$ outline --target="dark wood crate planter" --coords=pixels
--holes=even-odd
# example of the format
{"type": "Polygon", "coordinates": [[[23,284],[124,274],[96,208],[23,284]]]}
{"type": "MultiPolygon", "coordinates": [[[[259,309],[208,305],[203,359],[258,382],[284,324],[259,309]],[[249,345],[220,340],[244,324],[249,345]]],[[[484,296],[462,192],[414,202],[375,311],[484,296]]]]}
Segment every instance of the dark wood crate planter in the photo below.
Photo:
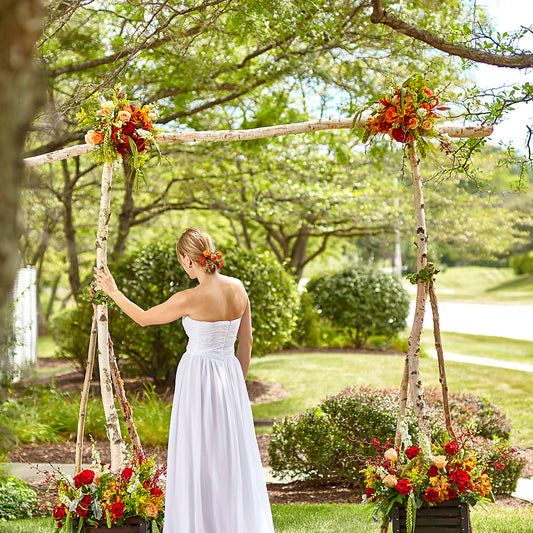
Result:
{"type": "MultiPolygon", "coordinates": [[[[417,510],[416,517],[415,533],[471,533],[471,529],[469,508],[468,504],[462,502],[458,500],[448,500],[432,506],[424,506],[417,510]]],[[[393,533],[406,533],[406,509],[402,506],[395,504],[391,511],[391,517],[393,533]]]]}
{"type": "MultiPolygon", "coordinates": [[[[152,533],[152,527],[150,522],[140,518],[129,518],[131,519],[126,519],[124,525],[120,526],[114,525],[110,528],[107,527],[107,523],[104,519],[98,522],[99,526],[97,527],[86,525],[81,529],[81,533],[152,533]]],[[[79,521],[75,519],[72,524],[72,533],[78,533],[79,521]]]]}

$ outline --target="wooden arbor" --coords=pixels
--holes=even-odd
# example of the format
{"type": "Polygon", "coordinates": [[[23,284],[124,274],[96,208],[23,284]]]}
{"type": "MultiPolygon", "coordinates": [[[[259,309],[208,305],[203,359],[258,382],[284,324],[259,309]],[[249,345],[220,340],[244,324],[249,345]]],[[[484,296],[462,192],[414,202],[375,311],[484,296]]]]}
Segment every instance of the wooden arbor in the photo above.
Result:
{"type": "MultiPolygon", "coordinates": [[[[428,293],[432,304],[436,346],[439,359],[440,380],[443,388],[447,430],[453,435],[447,407],[447,391],[436,298],[432,278],[432,266],[427,259],[427,236],[425,219],[422,181],[415,141],[410,141],[407,145],[412,181],[415,216],[415,226],[417,249],[417,292],[415,314],[410,335],[400,395],[400,420],[405,410],[409,390],[420,429],[427,433],[428,426],[424,410],[424,402],[419,363],[420,341],[428,293]]],[[[103,303],[94,307],[87,368],[81,402],[76,451],[76,470],[80,472],[86,404],[95,351],[97,349],[102,399],[106,418],[106,430],[111,449],[111,468],[115,473],[120,470],[122,457],[121,446],[123,442],[118,417],[114,403],[114,393],[117,395],[134,448],[142,454],[142,447],[136,430],[115,359],[108,324],[107,305],[103,303]]],[[[307,122],[244,130],[162,133],[157,136],[158,143],[212,142],[249,140],[312,132],[321,130],[363,128],[365,121],[354,122],[351,118],[313,120],[307,122]]],[[[101,197],[96,244],[96,266],[107,264],[107,241],[110,216],[110,197],[113,169],[111,164],[107,163],[102,168],[101,197]]],[[[83,144],[46,154],[25,159],[25,167],[33,167],[85,154],[96,148],[83,144]]],[[[485,137],[492,133],[491,126],[467,127],[446,126],[439,129],[451,137],[485,137]]],[[[400,435],[397,430],[396,447],[400,446],[400,435]]]]}

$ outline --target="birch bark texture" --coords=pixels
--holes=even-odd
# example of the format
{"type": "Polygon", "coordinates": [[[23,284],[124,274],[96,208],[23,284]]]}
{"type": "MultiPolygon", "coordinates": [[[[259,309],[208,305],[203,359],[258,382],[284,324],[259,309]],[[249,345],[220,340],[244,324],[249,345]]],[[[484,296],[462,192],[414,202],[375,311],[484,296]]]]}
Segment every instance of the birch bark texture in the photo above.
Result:
{"type": "MultiPolygon", "coordinates": [[[[122,438],[118,415],[114,402],[111,368],[109,355],[110,351],[110,346],[107,302],[98,305],[96,310],[97,324],[97,347],[101,393],[106,422],[106,433],[110,443],[111,459],[111,471],[116,472],[120,471],[122,460],[122,438]]],[[[107,265],[107,243],[110,215],[110,198],[113,168],[111,163],[107,162],[103,164],[101,189],[101,197],[96,240],[96,268],[107,265]]]]}

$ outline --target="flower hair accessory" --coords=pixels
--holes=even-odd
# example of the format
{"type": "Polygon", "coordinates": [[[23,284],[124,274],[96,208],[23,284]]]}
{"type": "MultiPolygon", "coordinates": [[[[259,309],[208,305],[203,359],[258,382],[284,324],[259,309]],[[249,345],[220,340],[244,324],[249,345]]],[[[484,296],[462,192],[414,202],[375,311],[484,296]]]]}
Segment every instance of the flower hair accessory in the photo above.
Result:
{"type": "Polygon", "coordinates": [[[223,266],[222,256],[222,252],[218,250],[214,252],[210,252],[209,250],[205,250],[199,260],[199,263],[202,265],[206,264],[207,261],[213,262],[218,270],[223,266]]]}

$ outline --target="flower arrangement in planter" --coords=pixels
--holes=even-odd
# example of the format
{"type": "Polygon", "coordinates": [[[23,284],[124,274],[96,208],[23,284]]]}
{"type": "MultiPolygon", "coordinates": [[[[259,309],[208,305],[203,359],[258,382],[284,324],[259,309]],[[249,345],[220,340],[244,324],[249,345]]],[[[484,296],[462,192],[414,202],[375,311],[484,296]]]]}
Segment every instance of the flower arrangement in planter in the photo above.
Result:
{"type": "Polygon", "coordinates": [[[142,176],[143,168],[148,159],[151,148],[155,149],[158,156],[161,156],[155,137],[156,133],[153,122],[156,117],[155,110],[150,106],[141,106],[132,104],[125,94],[115,88],[110,98],[105,100],[97,95],[88,101],[77,116],[80,126],[89,128],[85,136],[86,143],[97,148],[95,153],[99,161],[111,163],[123,158],[130,164],[136,176],[142,176]]]}
{"type": "Polygon", "coordinates": [[[406,533],[414,533],[417,510],[424,506],[433,506],[453,500],[473,506],[479,502],[494,501],[491,489],[491,479],[487,471],[487,464],[472,450],[470,437],[467,432],[454,440],[441,444],[431,444],[424,434],[418,436],[419,446],[412,446],[409,435],[403,432],[403,449],[398,451],[390,446],[388,442],[382,447],[379,442],[373,442],[376,449],[376,458],[368,462],[366,468],[362,471],[365,475],[366,487],[364,500],[376,504],[375,519],[379,513],[383,518],[383,523],[387,523],[393,506],[397,504],[406,509],[406,533]]]}
{"type": "Polygon", "coordinates": [[[422,75],[416,74],[406,80],[401,87],[393,87],[390,93],[382,98],[373,107],[373,112],[366,122],[362,141],[366,142],[371,138],[380,134],[387,134],[397,142],[404,143],[415,139],[421,155],[425,156],[428,144],[425,138],[438,138],[442,148],[449,154],[451,150],[450,139],[435,128],[436,120],[441,117],[435,112],[450,109],[445,106],[439,106],[439,97],[428,86],[426,81],[422,75]]]}
{"type": "Polygon", "coordinates": [[[125,457],[125,466],[120,473],[112,473],[108,465],[100,463],[97,452],[93,449],[93,463],[90,468],[82,471],[72,478],[64,473],[55,470],[50,479],[57,497],[57,502],[51,512],[59,531],[71,532],[73,522],[78,522],[78,532],[84,528],[95,527],[106,528],[119,527],[129,523],[134,519],[142,520],[150,523],[152,531],[157,532],[163,521],[165,467],[158,467],[153,458],[147,459],[143,457],[125,457]]]}

